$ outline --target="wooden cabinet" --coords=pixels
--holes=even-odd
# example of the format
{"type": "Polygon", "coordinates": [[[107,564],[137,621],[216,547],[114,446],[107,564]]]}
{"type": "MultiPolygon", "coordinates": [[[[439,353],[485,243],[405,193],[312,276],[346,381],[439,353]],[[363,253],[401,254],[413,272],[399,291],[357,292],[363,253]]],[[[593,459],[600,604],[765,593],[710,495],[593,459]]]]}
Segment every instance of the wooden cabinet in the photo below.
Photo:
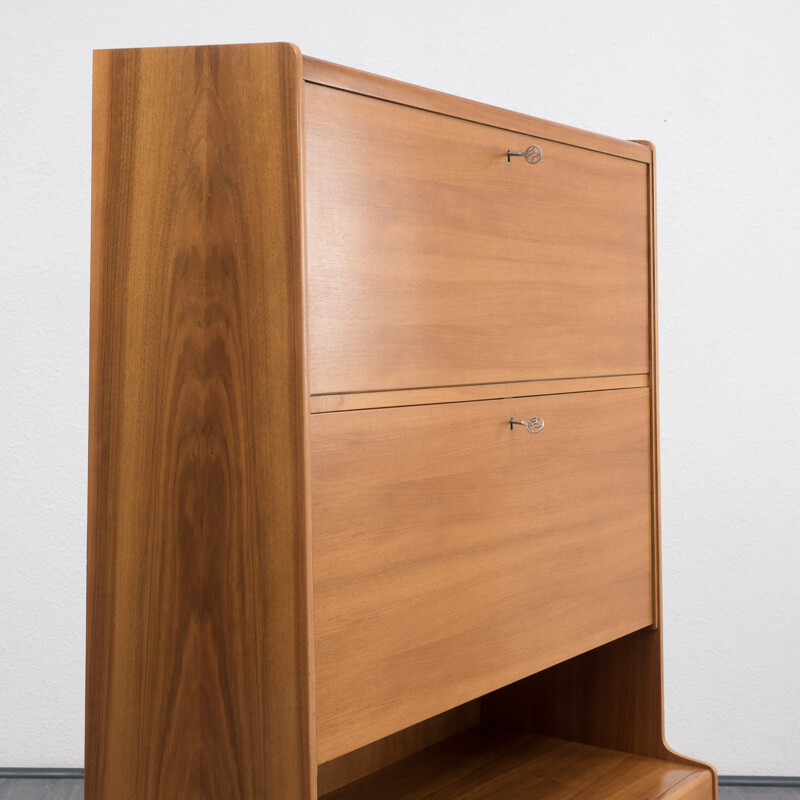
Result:
{"type": "Polygon", "coordinates": [[[714,768],[672,752],[663,741],[661,654],[653,150],[646,144],[612,139],[309,59],[289,44],[100,51],[95,56],[94,105],[86,780],[86,800],[423,800],[556,798],[709,800],[717,796],[714,768]]]}

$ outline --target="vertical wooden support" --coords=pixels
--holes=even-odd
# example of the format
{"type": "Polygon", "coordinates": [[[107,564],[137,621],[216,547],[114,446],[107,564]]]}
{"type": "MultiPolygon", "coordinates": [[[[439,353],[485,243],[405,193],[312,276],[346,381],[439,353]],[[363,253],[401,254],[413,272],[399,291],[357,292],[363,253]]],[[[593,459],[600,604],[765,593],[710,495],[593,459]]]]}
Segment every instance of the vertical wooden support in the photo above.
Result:
{"type": "Polygon", "coordinates": [[[316,799],[310,625],[310,551],[307,504],[307,404],[302,155],[302,59],[296,47],[280,44],[107,51],[95,55],[92,239],[91,358],[86,753],[86,800],[312,800],[316,799]]]}

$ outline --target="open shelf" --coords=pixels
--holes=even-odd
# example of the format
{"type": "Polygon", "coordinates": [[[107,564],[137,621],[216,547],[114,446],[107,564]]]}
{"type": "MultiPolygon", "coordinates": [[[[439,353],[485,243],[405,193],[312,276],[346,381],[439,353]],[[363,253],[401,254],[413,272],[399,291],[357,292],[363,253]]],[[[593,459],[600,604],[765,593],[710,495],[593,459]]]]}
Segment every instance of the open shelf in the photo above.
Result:
{"type": "Polygon", "coordinates": [[[635,755],[537,735],[488,731],[476,726],[348,785],[324,795],[323,800],[495,800],[692,800],[711,796],[711,773],[688,765],[635,755]]]}

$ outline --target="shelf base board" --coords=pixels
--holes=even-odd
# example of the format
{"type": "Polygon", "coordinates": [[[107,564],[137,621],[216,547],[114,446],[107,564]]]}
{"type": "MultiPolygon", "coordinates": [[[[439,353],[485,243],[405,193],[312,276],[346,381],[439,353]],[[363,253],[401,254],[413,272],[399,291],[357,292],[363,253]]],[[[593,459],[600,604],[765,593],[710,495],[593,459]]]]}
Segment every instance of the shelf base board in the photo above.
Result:
{"type": "Polygon", "coordinates": [[[476,727],[437,744],[353,783],[324,795],[321,800],[472,800],[530,800],[631,800],[711,800],[714,791],[711,772],[678,763],[643,757],[568,741],[529,734],[496,733],[476,727]]]}

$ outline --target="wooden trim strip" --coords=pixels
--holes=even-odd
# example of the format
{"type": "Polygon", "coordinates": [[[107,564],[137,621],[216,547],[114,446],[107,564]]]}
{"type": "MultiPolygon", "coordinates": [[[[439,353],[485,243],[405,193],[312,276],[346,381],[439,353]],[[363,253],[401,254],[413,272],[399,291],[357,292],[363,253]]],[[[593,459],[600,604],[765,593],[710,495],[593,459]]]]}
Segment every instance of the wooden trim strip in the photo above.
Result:
{"type": "Polygon", "coordinates": [[[646,163],[651,162],[651,150],[642,144],[614,138],[473,101],[313,58],[304,55],[303,60],[304,79],[309,82],[408,106],[511,131],[646,163]]]}
{"type": "Polygon", "coordinates": [[[649,244],[650,322],[649,335],[650,343],[651,409],[651,462],[652,484],[653,578],[653,628],[659,628],[661,618],[661,569],[660,464],[658,384],[657,291],[656,216],[655,212],[656,198],[655,175],[655,146],[649,142],[639,142],[651,150],[652,160],[648,170],[649,244]]]}
{"type": "Polygon", "coordinates": [[[655,800],[707,800],[711,786],[711,775],[705,770],[698,769],[691,773],[685,778],[666,790],[655,798],[655,800]]]}
{"type": "Polygon", "coordinates": [[[310,396],[310,413],[321,413],[389,407],[451,403],[514,397],[523,397],[614,389],[649,387],[649,376],[645,374],[561,379],[414,389],[310,396]]]}

